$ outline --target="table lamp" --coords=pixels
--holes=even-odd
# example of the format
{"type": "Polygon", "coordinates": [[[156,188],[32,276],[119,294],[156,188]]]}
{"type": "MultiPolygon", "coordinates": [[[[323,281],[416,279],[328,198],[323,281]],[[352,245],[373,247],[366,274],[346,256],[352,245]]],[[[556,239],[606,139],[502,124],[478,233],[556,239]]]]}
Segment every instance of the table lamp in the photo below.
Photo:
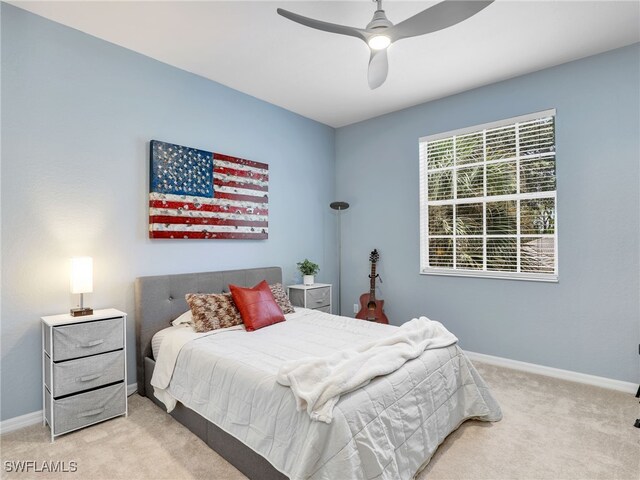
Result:
{"type": "Polygon", "coordinates": [[[72,308],[70,311],[71,316],[84,316],[93,314],[93,309],[88,307],[84,307],[83,302],[83,294],[93,292],[93,262],[91,257],[75,257],[71,259],[71,265],[70,290],[72,294],[80,294],[80,308],[72,308]]]}

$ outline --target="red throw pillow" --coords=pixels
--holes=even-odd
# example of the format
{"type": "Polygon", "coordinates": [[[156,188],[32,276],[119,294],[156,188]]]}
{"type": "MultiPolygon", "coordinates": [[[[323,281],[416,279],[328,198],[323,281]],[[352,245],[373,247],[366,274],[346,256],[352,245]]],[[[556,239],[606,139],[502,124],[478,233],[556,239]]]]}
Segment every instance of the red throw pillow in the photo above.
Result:
{"type": "Polygon", "coordinates": [[[233,285],[228,285],[234,301],[241,315],[242,319],[247,331],[253,331],[285,320],[285,318],[279,306],[278,306],[266,281],[262,281],[253,288],[246,288],[233,285]]]}

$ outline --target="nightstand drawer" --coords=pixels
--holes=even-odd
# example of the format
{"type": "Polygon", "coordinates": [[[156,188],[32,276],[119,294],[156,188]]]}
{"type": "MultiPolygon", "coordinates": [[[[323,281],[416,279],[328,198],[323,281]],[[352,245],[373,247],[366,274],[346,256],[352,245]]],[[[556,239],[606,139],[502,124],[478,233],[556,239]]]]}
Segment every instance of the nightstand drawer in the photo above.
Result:
{"type": "MultiPolygon", "coordinates": [[[[119,349],[123,348],[123,317],[117,318],[53,327],[53,360],[58,361],[82,357],[119,349]]],[[[50,354],[48,350],[48,343],[45,343],[45,351],[50,354]]]]}
{"type": "MultiPolygon", "coordinates": [[[[124,379],[124,350],[112,352],[53,364],[53,394],[54,398],[116,382],[124,379]]],[[[45,384],[51,390],[51,383],[49,377],[49,368],[45,368],[45,384]]]]}
{"type": "Polygon", "coordinates": [[[316,309],[320,307],[330,306],[330,287],[323,287],[321,288],[311,289],[307,291],[307,308],[316,309]]]}
{"type": "MultiPolygon", "coordinates": [[[[53,426],[53,433],[57,434],[69,431],[119,415],[124,414],[126,410],[126,397],[123,383],[57,400],[53,400],[53,411],[54,415],[53,426]]],[[[51,426],[51,413],[49,409],[50,402],[49,393],[47,392],[45,402],[46,409],[45,415],[51,426]]]]}
{"type": "Polygon", "coordinates": [[[292,304],[297,307],[304,307],[310,309],[319,310],[330,314],[332,309],[331,296],[331,285],[317,283],[312,285],[291,285],[287,287],[289,298],[292,304]]]}

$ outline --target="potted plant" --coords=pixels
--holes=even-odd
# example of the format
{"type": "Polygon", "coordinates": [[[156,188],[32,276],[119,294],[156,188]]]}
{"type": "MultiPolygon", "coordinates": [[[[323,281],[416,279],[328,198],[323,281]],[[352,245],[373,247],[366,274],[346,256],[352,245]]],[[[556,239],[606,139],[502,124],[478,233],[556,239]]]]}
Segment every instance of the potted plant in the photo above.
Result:
{"type": "Polygon", "coordinates": [[[303,285],[312,285],[315,283],[314,278],[315,274],[317,274],[319,270],[319,266],[315,263],[307,259],[303,261],[297,263],[298,270],[302,273],[303,277],[303,285]]]}

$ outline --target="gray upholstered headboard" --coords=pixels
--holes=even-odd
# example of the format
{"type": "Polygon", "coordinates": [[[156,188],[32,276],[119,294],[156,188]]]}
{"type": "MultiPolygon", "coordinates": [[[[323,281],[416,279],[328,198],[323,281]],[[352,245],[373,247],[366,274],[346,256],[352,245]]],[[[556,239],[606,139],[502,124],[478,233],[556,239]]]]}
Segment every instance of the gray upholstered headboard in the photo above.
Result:
{"type": "Polygon", "coordinates": [[[135,280],[136,345],[137,349],[137,374],[138,392],[145,396],[144,359],[152,356],[151,347],[151,341],[154,334],[158,331],[169,326],[171,321],[189,309],[185,299],[185,293],[218,293],[227,292],[229,284],[244,286],[253,286],[264,279],[270,284],[282,282],[282,272],[280,267],[259,268],[236,270],[140,277],[135,280]]]}

